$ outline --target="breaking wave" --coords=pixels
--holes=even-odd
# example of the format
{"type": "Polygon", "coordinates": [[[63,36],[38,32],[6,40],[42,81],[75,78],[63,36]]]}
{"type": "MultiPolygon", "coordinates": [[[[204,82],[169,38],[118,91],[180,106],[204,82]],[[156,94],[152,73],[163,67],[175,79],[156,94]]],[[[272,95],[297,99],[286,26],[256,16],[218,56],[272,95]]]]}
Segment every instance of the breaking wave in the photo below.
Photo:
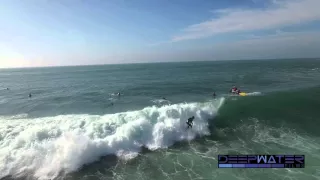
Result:
{"type": "Polygon", "coordinates": [[[62,115],[53,117],[49,117],[30,119],[26,116],[10,117],[1,117],[0,122],[0,178],[8,176],[16,177],[30,175],[40,179],[51,179],[56,177],[62,172],[69,173],[77,170],[84,165],[99,160],[100,156],[111,155],[115,155],[122,159],[130,159],[136,157],[143,147],[153,150],[161,148],[166,148],[178,141],[192,140],[198,136],[210,135],[209,126],[209,120],[215,116],[224,101],[224,97],[218,100],[204,103],[191,103],[168,105],[160,107],[147,107],[141,110],[100,116],[98,115],[62,115]],[[194,125],[192,129],[187,129],[185,121],[191,116],[195,116],[194,125]]]}

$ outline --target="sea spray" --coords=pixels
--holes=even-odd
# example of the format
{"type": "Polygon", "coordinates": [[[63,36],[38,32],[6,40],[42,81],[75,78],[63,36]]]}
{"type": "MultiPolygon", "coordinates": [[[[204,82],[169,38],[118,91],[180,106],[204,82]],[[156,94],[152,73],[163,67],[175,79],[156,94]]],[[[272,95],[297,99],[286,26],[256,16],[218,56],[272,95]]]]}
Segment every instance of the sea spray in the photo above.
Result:
{"type": "Polygon", "coordinates": [[[169,147],[178,141],[191,140],[198,136],[202,136],[211,134],[208,128],[208,119],[212,119],[216,115],[218,110],[224,102],[224,98],[215,101],[204,103],[191,103],[168,105],[161,107],[147,107],[141,110],[100,116],[96,115],[62,115],[58,116],[32,119],[22,118],[1,117],[0,130],[0,178],[7,176],[24,176],[27,174],[33,174],[36,178],[43,179],[51,179],[58,176],[61,171],[68,173],[78,170],[81,166],[98,160],[101,156],[110,155],[114,155],[124,159],[130,159],[136,157],[141,150],[142,145],[151,150],[169,147]],[[194,127],[187,130],[185,122],[191,116],[195,116],[194,127]]]}

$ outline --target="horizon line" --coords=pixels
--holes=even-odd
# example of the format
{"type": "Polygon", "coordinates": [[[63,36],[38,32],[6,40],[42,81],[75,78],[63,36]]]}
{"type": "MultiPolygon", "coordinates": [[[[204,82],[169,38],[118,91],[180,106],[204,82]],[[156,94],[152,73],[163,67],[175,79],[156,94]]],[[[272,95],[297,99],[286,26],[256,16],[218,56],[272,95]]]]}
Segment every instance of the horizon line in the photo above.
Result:
{"type": "Polygon", "coordinates": [[[0,70],[23,69],[33,69],[46,68],[50,68],[77,67],[99,66],[118,65],[125,65],[144,64],[149,64],[168,63],[183,63],[202,62],[212,62],[231,61],[259,61],[278,60],[296,60],[300,59],[309,60],[314,60],[319,59],[320,61],[320,57],[309,58],[305,58],[301,57],[302,58],[278,58],[258,59],[237,59],[217,60],[204,60],[194,61],[196,60],[188,61],[163,61],[145,62],[141,62],[121,63],[107,63],[97,64],[69,65],[60,65],[46,66],[42,66],[22,67],[3,67],[5,68],[0,67],[0,70]]]}

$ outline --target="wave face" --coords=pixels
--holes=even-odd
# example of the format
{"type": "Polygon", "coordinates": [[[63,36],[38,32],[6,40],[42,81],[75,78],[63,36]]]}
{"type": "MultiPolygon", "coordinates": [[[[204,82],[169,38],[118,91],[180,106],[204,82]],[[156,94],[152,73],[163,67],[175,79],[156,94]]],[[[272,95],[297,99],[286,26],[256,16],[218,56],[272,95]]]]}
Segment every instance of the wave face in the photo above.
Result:
{"type": "Polygon", "coordinates": [[[0,132],[0,179],[7,176],[20,177],[31,176],[41,179],[51,179],[57,177],[61,172],[68,173],[78,170],[84,165],[99,160],[100,156],[111,155],[115,155],[120,158],[125,159],[130,159],[135,157],[141,152],[141,148],[145,147],[151,150],[168,147],[179,141],[191,140],[199,136],[209,135],[209,119],[211,119],[216,115],[218,110],[224,102],[224,98],[215,101],[203,103],[190,103],[170,105],[159,107],[147,107],[141,110],[105,115],[101,116],[97,115],[61,115],[53,117],[49,117],[29,119],[25,116],[11,117],[1,117],[0,132]],[[187,129],[186,124],[186,120],[191,116],[195,116],[194,125],[192,129],[187,129]]]}

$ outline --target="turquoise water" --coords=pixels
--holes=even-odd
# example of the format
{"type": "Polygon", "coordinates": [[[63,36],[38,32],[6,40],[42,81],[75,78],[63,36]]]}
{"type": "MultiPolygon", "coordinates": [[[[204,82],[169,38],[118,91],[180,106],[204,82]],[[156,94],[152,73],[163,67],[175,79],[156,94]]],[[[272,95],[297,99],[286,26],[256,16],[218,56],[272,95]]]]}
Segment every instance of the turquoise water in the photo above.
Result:
{"type": "Polygon", "coordinates": [[[11,179],[182,179],[320,179],[320,133],[319,129],[320,105],[320,60],[292,60],[238,61],[138,64],[76,67],[39,68],[27,69],[6,69],[0,70],[0,166],[0,178],[11,179]],[[251,153],[302,154],[306,154],[306,169],[217,169],[217,154],[253,154],[251,153]],[[232,85],[237,85],[242,91],[252,93],[246,97],[236,97],[228,95],[228,91],[232,85]],[[187,130],[185,121],[191,116],[195,116],[194,128],[187,130]],[[212,96],[213,90],[218,95],[215,100],[212,96]],[[122,94],[119,98],[117,92],[122,94]]]}

